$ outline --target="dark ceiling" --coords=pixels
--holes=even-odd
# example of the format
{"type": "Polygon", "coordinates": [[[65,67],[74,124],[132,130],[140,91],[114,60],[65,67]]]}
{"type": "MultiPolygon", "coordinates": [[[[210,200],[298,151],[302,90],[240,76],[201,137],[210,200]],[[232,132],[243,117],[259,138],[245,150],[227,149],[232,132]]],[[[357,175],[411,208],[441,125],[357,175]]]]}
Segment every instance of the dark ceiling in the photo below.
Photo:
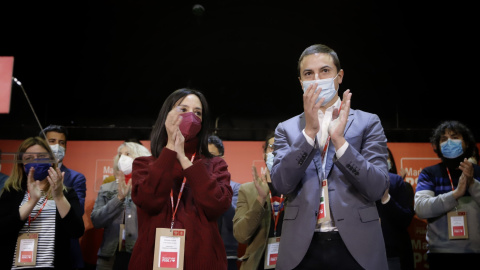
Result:
{"type": "MultiPolygon", "coordinates": [[[[263,140],[265,134],[280,122],[302,112],[302,92],[297,77],[296,65],[300,53],[311,44],[324,43],[336,49],[346,76],[340,90],[352,89],[352,108],[379,114],[390,142],[426,142],[431,130],[443,120],[455,119],[468,124],[479,141],[480,134],[476,119],[477,105],[476,67],[472,67],[478,58],[478,51],[472,48],[479,43],[472,37],[478,33],[468,12],[474,8],[457,2],[454,6],[432,5],[418,1],[266,1],[200,0],[196,1],[49,1],[37,2],[17,1],[2,5],[0,55],[15,57],[14,76],[21,81],[42,126],[60,124],[69,127],[71,140],[121,140],[132,137],[148,141],[151,128],[164,100],[173,90],[183,87],[191,87],[202,91],[207,97],[219,135],[225,140],[263,140]],[[204,10],[192,8],[198,3],[204,10]]],[[[22,139],[39,133],[39,127],[20,87],[13,85],[10,114],[0,115],[0,139],[22,139]]]]}

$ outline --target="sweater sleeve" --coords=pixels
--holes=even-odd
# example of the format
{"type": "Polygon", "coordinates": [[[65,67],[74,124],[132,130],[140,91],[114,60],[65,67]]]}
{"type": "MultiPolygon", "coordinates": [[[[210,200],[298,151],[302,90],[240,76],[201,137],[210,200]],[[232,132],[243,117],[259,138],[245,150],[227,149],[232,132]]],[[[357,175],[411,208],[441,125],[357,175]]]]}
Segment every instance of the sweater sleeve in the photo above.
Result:
{"type": "Polygon", "coordinates": [[[233,192],[230,183],[230,174],[227,169],[228,166],[222,158],[216,157],[210,159],[203,159],[196,162],[191,166],[183,171],[192,190],[197,206],[203,210],[208,218],[212,220],[216,219],[222,215],[226,211],[230,208],[232,199],[233,192]]]}
{"type": "Polygon", "coordinates": [[[134,160],[132,167],[133,171],[132,176],[132,191],[131,193],[132,199],[136,206],[150,215],[155,215],[161,212],[168,204],[170,190],[172,189],[173,184],[172,169],[176,161],[176,152],[168,149],[164,148],[158,158],[156,160],[154,156],[144,157],[139,157],[134,160]]]}

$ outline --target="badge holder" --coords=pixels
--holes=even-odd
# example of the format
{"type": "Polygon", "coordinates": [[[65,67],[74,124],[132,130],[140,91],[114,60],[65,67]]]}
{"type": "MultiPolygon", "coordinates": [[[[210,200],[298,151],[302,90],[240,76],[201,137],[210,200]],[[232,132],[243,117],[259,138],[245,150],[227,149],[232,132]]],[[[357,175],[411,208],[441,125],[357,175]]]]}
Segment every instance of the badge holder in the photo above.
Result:
{"type": "Polygon", "coordinates": [[[154,261],[153,270],[167,270],[183,269],[184,261],[185,237],[186,229],[180,229],[157,228],[156,231],[155,246],[154,261]]]}
{"type": "Polygon", "coordinates": [[[463,239],[469,239],[468,235],[467,218],[466,212],[461,211],[459,212],[457,211],[447,212],[448,226],[449,238],[450,240],[463,239]]]}
{"type": "Polygon", "coordinates": [[[267,245],[267,249],[266,247],[265,252],[264,269],[274,269],[276,266],[277,261],[278,257],[278,253],[280,241],[280,237],[270,237],[268,240],[267,245]]]}
{"type": "Polygon", "coordinates": [[[17,240],[17,244],[15,260],[15,266],[36,266],[36,257],[38,242],[38,234],[34,233],[24,233],[20,234],[17,240]]]}

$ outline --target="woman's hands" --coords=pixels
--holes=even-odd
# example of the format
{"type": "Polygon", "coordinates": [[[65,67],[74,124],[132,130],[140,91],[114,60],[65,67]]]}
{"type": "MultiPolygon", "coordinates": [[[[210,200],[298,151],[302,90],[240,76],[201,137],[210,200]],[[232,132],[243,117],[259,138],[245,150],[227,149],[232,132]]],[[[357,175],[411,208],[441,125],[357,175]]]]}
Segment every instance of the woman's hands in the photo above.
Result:
{"type": "Polygon", "coordinates": [[[119,173],[118,171],[116,177],[118,180],[118,191],[117,198],[120,200],[124,200],[127,195],[131,192],[132,185],[132,181],[130,180],[128,184],[127,184],[125,180],[125,176],[123,172],[119,171],[119,173]]]}
{"type": "Polygon", "coordinates": [[[54,169],[53,167],[50,167],[48,173],[50,174],[46,177],[50,185],[50,189],[52,193],[52,197],[55,199],[58,199],[63,197],[63,186],[64,172],[61,172],[59,168],[54,169]]]}
{"type": "Polygon", "coordinates": [[[32,167],[31,167],[28,173],[27,178],[27,188],[30,195],[30,200],[35,203],[39,200],[42,194],[42,191],[40,185],[40,181],[35,181],[34,177],[34,173],[35,169],[32,167]]]}
{"type": "Polygon", "coordinates": [[[168,137],[168,139],[166,147],[171,150],[177,152],[177,160],[181,161],[186,158],[184,150],[184,145],[185,139],[181,132],[179,127],[182,120],[182,115],[181,117],[182,112],[176,106],[168,113],[165,124],[166,129],[168,137]]]}

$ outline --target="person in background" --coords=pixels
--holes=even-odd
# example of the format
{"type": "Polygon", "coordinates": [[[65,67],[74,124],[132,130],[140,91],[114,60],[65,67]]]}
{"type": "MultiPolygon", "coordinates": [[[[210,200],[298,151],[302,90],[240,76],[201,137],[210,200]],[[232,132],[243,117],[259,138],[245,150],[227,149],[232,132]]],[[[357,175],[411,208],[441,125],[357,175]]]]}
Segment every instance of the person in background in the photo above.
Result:
{"type": "MultiPolygon", "coordinates": [[[[0,246],[0,269],[12,269],[18,261],[14,258],[20,255],[17,247],[17,240],[24,236],[32,236],[36,241],[36,258],[32,265],[25,266],[20,269],[55,269],[64,270],[73,269],[70,254],[71,238],[78,238],[82,236],[85,229],[81,213],[82,209],[75,191],[62,183],[64,175],[57,166],[51,149],[44,139],[40,137],[30,137],[23,141],[18,149],[20,163],[14,163],[11,175],[5,184],[3,193],[0,199],[0,238],[3,242],[0,246]]],[[[29,261],[35,257],[33,253],[29,253],[28,247],[32,247],[30,238],[23,240],[20,246],[26,246],[22,259],[29,261]]]]}
{"type": "MultiPolygon", "coordinates": [[[[58,166],[61,172],[64,173],[64,178],[63,183],[65,186],[73,188],[77,194],[81,207],[81,215],[83,216],[85,209],[86,187],[86,177],[81,173],[69,168],[64,165],[63,160],[66,154],[68,134],[67,130],[65,127],[58,125],[49,125],[38,135],[46,140],[53,152],[58,163],[58,166]]],[[[76,239],[71,239],[72,243],[71,248],[71,256],[74,269],[83,269],[85,266],[80,246],[79,239],[75,238],[76,239]]]]}
{"type": "Polygon", "coordinates": [[[263,157],[266,163],[267,169],[266,174],[259,177],[254,165],[252,168],[253,182],[243,183],[240,188],[237,209],[233,218],[234,226],[234,236],[239,242],[247,245],[245,253],[240,259],[242,262],[240,270],[274,269],[276,264],[266,259],[265,253],[271,245],[268,240],[273,238],[280,237],[281,233],[283,218],[283,206],[285,199],[282,194],[276,191],[271,182],[270,173],[273,163],[273,154],[274,134],[272,131],[266,138],[263,148],[263,157]]]}
{"type": "Polygon", "coordinates": [[[343,100],[338,94],[339,87],[344,78],[344,71],[341,67],[337,53],[327,45],[315,44],[305,49],[298,60],[299,81],[304,91],[303,98],[303,113],[278,124],[275,133],[274,154],[275,158],[271,172],[272,182],[278,192],[288,196],[282,229],[282,239],[280,244],[276,269],[282,270],[301,269],[387,269],[386,251],[377,209],[375,202],[382,198],[389,185],[387,165],[387,142],[381,122],[377,115],[359,110],[350,109],[352,93],[347,89],[343,94],[343,100]]]}
{"type": "MultiPolygon", "coordinates": [[[[3,187],[5,183],[9,176],[1,172],[1,158],[0,160],[0,195],[1,197],[3,187]]],[[[2,154],[1,148],[0,151],[0,158],[2,154]]]]}
{"type": "MultiPolygon", "coordinates": [[[[113,168],[113,175],[108,176],[103,179],[102,184],[105,184],[110,182],[115,181],[117,180],[116,176],[118,172],[118,168],[115,162],[114,161],[113,168]]],[[[143,145],[140,140],[139,140],[136,138],[130,138],[123,141],[126,142],[131,142],[139,144],[143,146],[143,145]]]]}
{"type": "Polygon", "coordinates": [[[381,221],[381,225],[385,243],[389,270],[414,270],[414,264],[413,250],[410,236],[408,232],[408,228],[414,216],[414,211],[413,207],[414,197],[413,189],[409,183],[404,181],[405,174],[402,176],[398,175],[394,158],[388,147],[388,165],[390,185],[381,200],[376,202],[381,221]]]}
{"type": "Polygon", "coordinates": [[[97,270],[127,269],[133,247],[137,238],[137,213],[135,204],[133,203],[130,195],[132,183],[130,180],[132,175],[132,165],[135,158],[142,156],[151,156],[149,150],[142,145],[132,142],[124,142],[118,148],[113,162],[117,180],[101,185],[91,216],[92,223],[95,228],[103,228],[104,230],[102,242],[97,255],[97,270]],[[120,237],[124,239],[119,243],[120,237]]]}
{"type": "Polygon", "coordinates": [[[444,121],[434,129],[430,141],[434,151],[441,160],[438,164],[424,168],[419,175],[415,195],[415,211],[418,217],[427,220],[427,228],[426,239],[428,244],[427,259],[430,269],[468,269],[477,264],[480,257],[480,232],[479,228],[480,212],[480,167],[466,160],[474,155],[474,150],[476,146],[474,136],[468,127],[458,121],[444,121]]]}
{"type": "MultiPolygon", "coordinates": [[[[230,174],[227,169],[228,165],[222,158],[211,155],[208,149],[208,136],[210,132],[210,116],[207,101],[202,93],[194,89],[182,88],[173,92],[165,99],[151,133],[151,157],[139,157],[134,160],[132,182],[132,199],[137,206],[138,222],[138,235],[129,264],[130,269],[140,270],[151,269],[154,262],[155,246],[156,239],[164,235],[176,241],[184,241],[184,255],[173,259],[178,263],[183,262],[184,270],[227,270],[226,252],[218,228],[217,220],[231,207],[232,191],[230,184],[230,174]],[[171,236],[172,232],[176,232],[176,237],[171,236]]],[[[169,262],[172,257],[167,257],[169,262]]]]}
{"type": "MultiPolygon", "coordinates": [[[[238,269],[237,265],[238,257],[238,244],[237,240],[233,237],[233,218],[237,204],[238,196],[238,192],[241,184],[231,180],[230,183],[233,193],[231,207],[219,218],[218,223],[220,233],[226,250],[228,265],[228,270],[234,270],[238,269]]],[[[222,140],[218,136],[214,135],[210,135],[208,139],[208,148],[210,153],[214,156],[224,158],[224,146],[222,140]]]]}

